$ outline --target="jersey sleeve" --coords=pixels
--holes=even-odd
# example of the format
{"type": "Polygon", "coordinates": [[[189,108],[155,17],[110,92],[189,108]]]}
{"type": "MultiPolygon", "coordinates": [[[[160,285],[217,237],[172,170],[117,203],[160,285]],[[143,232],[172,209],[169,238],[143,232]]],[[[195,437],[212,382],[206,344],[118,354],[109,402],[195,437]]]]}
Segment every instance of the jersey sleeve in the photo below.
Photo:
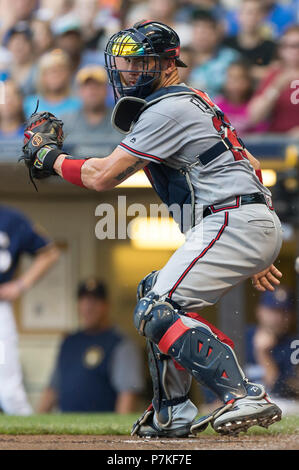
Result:
{"type": "Polygon", "coordinates": [[[31,222],[24,217],[20,221],[19,229],[20,233],[20,251],[27,253],[31,255],[35,255],[39,250],[45,247],[51,243],[51,240],[45,235],[35,226],[33,226],[31,222]]]}
{"type": "Polygon", "coordinates": [[[129,153],[134,156],[158,163],[161,163],[169,157],[175,155],[184,143],[184,134],[185,132],[180,123],[166,115],[150,110],[146,110],[141,116],[130,133],[122,141],[119,145],[121,147],[129,153]]]}
{"type": "Polygon", "coordinates": [[[144,387],[144,380],[142,368],[142,361],[140,352],[133,342],[129,338],[124,338],[115,349],[110,365],[111,369],[111,382],[113,386],[118,393],[125,392],[131,392],[138,393],[142,391],[144,387]]]}

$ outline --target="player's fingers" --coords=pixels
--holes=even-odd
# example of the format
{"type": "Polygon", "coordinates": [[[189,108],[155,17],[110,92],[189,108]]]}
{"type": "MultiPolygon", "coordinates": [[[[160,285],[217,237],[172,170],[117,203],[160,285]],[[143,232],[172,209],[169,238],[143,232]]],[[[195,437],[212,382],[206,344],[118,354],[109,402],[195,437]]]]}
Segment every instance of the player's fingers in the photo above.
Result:
{"type": "Polygon", "coordinates": [[[263,287],[268,290],[273,291],[275,290],[271,283],[269,282],[265,276],[264,275],[261,279],[260,277],[260,282],[263,287]]]}
{"type": "Polygon", "coordinates": [[[268,272],[266,275],[267,279],[274,284],[278,285],[280,284],[280,280],[275,277],[271,272],[268,272]]]}
{"type": "Polygon", "coordinates": [[[261,292],[265,292],[266,290],[266,288],[262,287],[259,283],[259,285],[254,286],[257,291],[261,292]]]}
{"type": "Polygon", "coordinates": [[[252,279],[252,284],[255,289],[261,292],[264,292],[266,289],[262,286],[261,285],[259,279],[255,275],[252,279]]]}
{"type": "Polygon", "coordinates": [[[273,275],[280,278],[283,276],[281,272],[273,265],[271,265],[270,270],[273,275]]]}

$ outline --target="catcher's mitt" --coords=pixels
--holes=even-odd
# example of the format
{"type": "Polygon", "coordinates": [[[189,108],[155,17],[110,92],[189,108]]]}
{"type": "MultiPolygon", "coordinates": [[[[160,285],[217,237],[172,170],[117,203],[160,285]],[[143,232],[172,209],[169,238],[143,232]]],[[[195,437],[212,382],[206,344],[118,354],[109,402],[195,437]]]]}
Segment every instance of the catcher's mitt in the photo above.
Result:
{"type": "Polygon", "coordinates": [[[55,117],[54,115],[48,112],[34,112],[25,124],[23,154],[19,160],[24,160],[29,170],[29,174],[30,178],[33,183],[33,178],[39,179],[46,178],[54,174],[56,174],[53,168],[54,163],[59,154],[63,153],[61,150],[64,139],[63,126],[63,122],[55,117]]]}

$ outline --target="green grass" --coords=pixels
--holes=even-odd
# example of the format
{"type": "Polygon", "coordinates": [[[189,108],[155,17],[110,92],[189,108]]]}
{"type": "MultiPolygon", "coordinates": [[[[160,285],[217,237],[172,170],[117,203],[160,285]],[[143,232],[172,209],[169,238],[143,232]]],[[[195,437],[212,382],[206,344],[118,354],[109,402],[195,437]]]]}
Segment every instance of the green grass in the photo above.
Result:
{"type": "MultiPolygon", "coordinates": [[[[63,434],[76,435],[80,434],[87,435],[129,435],[133,423],[139,415],[119,415],[108,413],[102,414],[65,414],[43,415],[36,415],[28,417],[18,417],[14,416],[0,415],[0,434],[8,434],[12,435],[25,434],[35,435],[44,434],[48,434],[65,435],[63,434]]],[[[258,427],[254,427],[249,430],[248,434],[253,435],[270,434],[270,435],[299,433],[299,416],[289,416],[284,418],[278,423],[271,425],[268,430],[258,427]]],[[[216,435],[210,425],[203,434],[208,435],[216,435]]]]}

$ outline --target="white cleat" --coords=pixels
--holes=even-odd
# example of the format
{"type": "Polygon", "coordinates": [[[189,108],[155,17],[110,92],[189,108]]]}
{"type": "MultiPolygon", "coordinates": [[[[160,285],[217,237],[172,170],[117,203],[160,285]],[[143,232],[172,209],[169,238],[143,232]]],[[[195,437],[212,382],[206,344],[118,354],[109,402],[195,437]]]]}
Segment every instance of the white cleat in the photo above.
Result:
{"type": "Polygon", "coordinates": [[[237,435],[241,432],[245,432],[252,426],[260,426],[266,428],[276,422],[281,420],[282,413],[279,407],[271,401],[260,385],[260,394],[257,396],[250,395],[236,400],[232,408],[222,414],[213,420],[212,425],[213,429],[217,432],[223,434],[237,435]]]}

